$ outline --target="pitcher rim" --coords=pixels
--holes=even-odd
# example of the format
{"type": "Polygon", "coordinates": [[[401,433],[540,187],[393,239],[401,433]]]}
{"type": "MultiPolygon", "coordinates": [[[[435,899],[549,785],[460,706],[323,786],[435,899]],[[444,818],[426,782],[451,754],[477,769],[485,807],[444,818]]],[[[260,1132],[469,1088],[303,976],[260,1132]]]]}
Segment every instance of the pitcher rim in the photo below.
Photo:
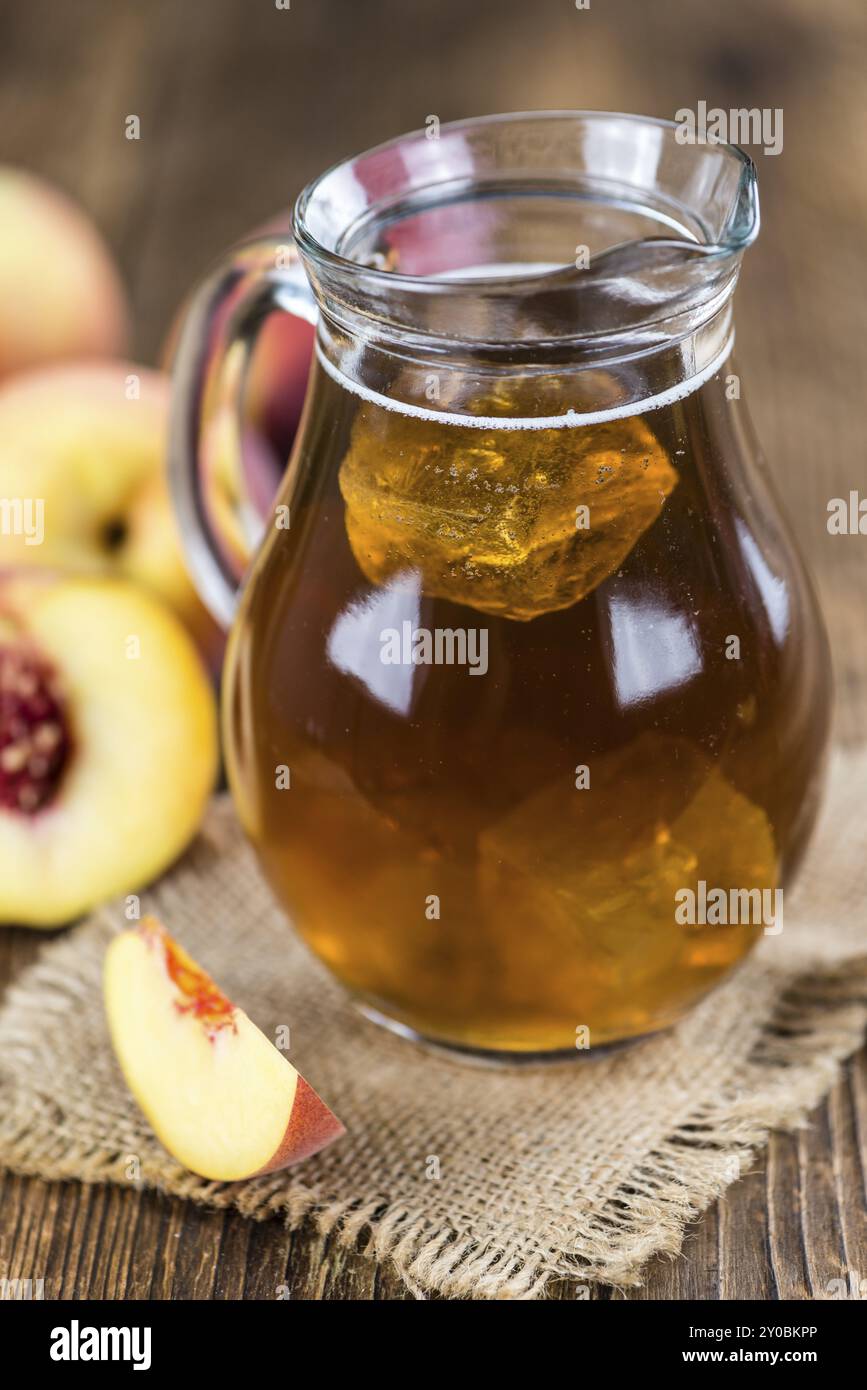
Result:
{"type": "MultiPolygon", "coordinates": [[[[561,273],[566,266],[523,274],[513,272],[506,276],[439,275],[434,277],[383,269],[351,259],[324,245],[310,230],[307,217],[315,196],[327,179],[341,169],[394,148],[406,142],[426,138],[425,127],[420,127],[390,138],[355,154],[335,161],[305,185],[295,202],[292,215],[293,235],[300,252],[315,264],[341,274],[363,275],[368,285],[382,289],[415,288],[433,283],[467,290],[474,286],[492,287],[507,284],[517,287],[540,283],[561,273]]],[[[735,232],[738,218],[730,214],[729,221],[735,224],[729,233],[712,242],[677,237],[670,240],[681,247],[693,247],[699,254],[718,257],[739,255],[755,241],[760,228],[756,165],[750,155],[737,144],[720,140],[710,140],[702,143],[735,159],[741,166],[738,203],[746,192],[748,200],[748,215],[740,221],[740,230],[735,232]]],[[[445,122],[439,126],[440,134],[488,126],[561,120],[588,121],[623,121],[673,131],[679,129],[679,123],[668,118],[605,110],[564,108],[495,113],[445,122]]],[[[637,242],[629,241],[607,249],[606,253],[637,242]]],[[[665,243],[666,238],[653,239],[657,245],[665,243]]]]}

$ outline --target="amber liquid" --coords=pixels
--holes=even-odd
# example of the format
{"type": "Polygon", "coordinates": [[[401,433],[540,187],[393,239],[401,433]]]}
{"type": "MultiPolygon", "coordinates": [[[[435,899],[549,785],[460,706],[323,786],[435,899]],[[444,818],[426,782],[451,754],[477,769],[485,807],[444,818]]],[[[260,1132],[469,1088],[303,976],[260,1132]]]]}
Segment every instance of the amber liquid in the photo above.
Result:
{"type": "MultiPolygon", "coordinates": [[[[241,813],[277,896],[312,949],[367,1007],[427,1038],[472,1048],[529,1053],[598,1045],[654,1031],[676,1020],[752,947],[762,924],[684,925],[675,919],[675,895],[681,888],[777,888],[797,858],[814,819],[827,726],[827,662],[810,592],[779,519],[738,403],[726,398],[723,373],[671,406],[606,424],[542,430],[479,429],[429,422],[359,398],[317,367],[303,440],[278,501],[291,505],[291,526],[270,532],[247,589],[227,665],[225,711],[229,773],[241,813]],[[485,631],[486,671],[472,676],[468,663],[389,664],[383,660],[383,632],[485,631]]],[[[512,382],[494,398],[472,400],[473,413],[524,413],[534,387],[512,382]]],[[[569,410],[568,381],[547,383],[546,414],[569,410]]]]}

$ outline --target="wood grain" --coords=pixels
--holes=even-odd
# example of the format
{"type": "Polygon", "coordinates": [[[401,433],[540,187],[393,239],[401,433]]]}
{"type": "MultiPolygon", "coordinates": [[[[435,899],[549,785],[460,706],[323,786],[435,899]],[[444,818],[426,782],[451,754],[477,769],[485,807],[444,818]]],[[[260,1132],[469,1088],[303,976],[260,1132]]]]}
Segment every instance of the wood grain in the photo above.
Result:
{"type": "MultiPolygon", "coordinates": [[[[670,116],[685,105],[781,107],[785,116],[785,151],[776,158],[757,155],[765,228],[745,267],[738,296],[739,358],[760,436],[820,589],[832,636],[838,692],[838,736],[850,741],[867,736],[864,540],[827,536],[827,500],[867,484],[863,421],[867,372],[867,301],[863,253],[867,215],[863,117],[867,80],[867,10],[859,0],[730,0],[726,6],[696,5],[690,0],[611,0],[580,12],[564,0],[415,0],[411,7],[394,0],[293,0],[289,11],[241,0],[79,0],[71,7],[48,0],[0,0],[0,160],[33,168],[70,190],[98,220],[119,257],[134,301],[137,355],[154,361],[185,291],[228,242],[288,204],[306,180],[328,164],[437,114],[442,120],[497,110],[586,106],[670,116]],[[139,114],[143,137],[125,141],[124,119],[139,114]]],[[[0,1278],[44,1278],[48,1297],[132,1299],[402,1299],[410,1296],[392,1272],[315,1234],[201,1209],[151,1192],[44,1182],[0,1176],[0,1278]]],[[[867,1277],[867,1053],[851,1061],[802,1134],[774,1137],[761,1161],[690,1229],[680,1258],[653,1262],[639,1291],[593,1290],[594,1299],[804,1299],[852,1269],[867,1277]]],[[[39,949],[33,933],[0,933],[0,982],[14,978],[39,949]]],[[[550,1290],[555,1299],[574,1299],[580,1292],[566,1280],[550,1290]]]]}

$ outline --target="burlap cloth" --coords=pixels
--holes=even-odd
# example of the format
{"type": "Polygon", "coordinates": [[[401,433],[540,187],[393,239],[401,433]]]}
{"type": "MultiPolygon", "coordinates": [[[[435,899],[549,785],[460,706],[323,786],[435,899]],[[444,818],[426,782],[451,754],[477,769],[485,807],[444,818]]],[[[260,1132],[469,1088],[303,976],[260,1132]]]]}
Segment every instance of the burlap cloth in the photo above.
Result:
{"type": "Polygon", "coordinates": [[[764,939],[750,961],[672,1033],[625,1050],[542,1067],[495,1069],[455,1062],[396,1038],[361,1017],[293,935],[269,897],[226,801],[216,802],[201,838],[179,867],[143,899],[270,1036],[279,1024],[291,1026],[291,1060],[345,1121],[346,1138],[295,1170],[231,1186],[209,1183],[185,1172],[162,1150],[125,1090],[108,1043],[101,1004],[101,964],[106,941],[124,919],[119,906],[47,943],[39,959],[9,991],[0,1012],[0,1164],[49,1179],[129,1182],[129,1155],[139,1156],[143,1183],[214,1206],[233,1205],[252,1218],[281,1213],[293,1226],[308,1217],[381,1260],[390,1259],[418,1295],[435,1290],[453,1297],[535,1297],[551,1277],[570,1275],[628,1285],[640,1282],[642,1264],[657,1251],[677,1252],[685,1224],[733,1181],[774,1127],[794,1128],[829,1088],[841,1060],[858,1047],[867,1021],[867,823],[864,816],[867,750],[836,754],[822,823],[796,888],[787,894],[784,932],[764,939]]]}

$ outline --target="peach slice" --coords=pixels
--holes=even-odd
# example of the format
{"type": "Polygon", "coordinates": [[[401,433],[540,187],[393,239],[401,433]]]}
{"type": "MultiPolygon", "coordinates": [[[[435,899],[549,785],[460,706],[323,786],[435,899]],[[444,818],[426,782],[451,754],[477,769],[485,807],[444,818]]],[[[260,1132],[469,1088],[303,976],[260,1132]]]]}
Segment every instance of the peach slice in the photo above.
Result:
{"type": "Polygon", "coordinates": [[[341,1123],[290,1063],[153,917],[145,917],[136,928],[121,932],[108,947],[104,973],[105,1004],[113,1047],[129,1088],[164,1147],[189,1170],[213,1181],[235,1181],[272,1172],[312,1156],[345,1132],[341,1123]]]}
{"type": "Polygon", "coordinates": [[[113,356],[123,351],[128,329],[128,315],[125,293],[107,247],[87,216],[67,196],[43,181],[15,168],[1,167],[0,180],[0,376],[60,359],[90,356],[113,356]]]}
{"type": "Polygon", "coordinates": [[[115,894],[132,892],[161,872],[184,849],[197,828],[215,778],[218,757],[215,702],[209,680],[191,638],[171,612],[142,589],[119,580],[54,576],[34,571],[0,580],[0,922],[43,927],[61,925],[115,894]]]}
{"type": "Polygon", "coordinates": [[[165,466],[170,384],[164,375],[127,361],[65,364],[23,374],[0,386],[0,497],[7,500],[8,523],[0,529],[0,567],[60,567],[80,572],[103,572],[145,584],[179,614],[208,657],[215,657],[222,640],[196,595],[182,559],[180,541],[168,493],[165,466]]]}

